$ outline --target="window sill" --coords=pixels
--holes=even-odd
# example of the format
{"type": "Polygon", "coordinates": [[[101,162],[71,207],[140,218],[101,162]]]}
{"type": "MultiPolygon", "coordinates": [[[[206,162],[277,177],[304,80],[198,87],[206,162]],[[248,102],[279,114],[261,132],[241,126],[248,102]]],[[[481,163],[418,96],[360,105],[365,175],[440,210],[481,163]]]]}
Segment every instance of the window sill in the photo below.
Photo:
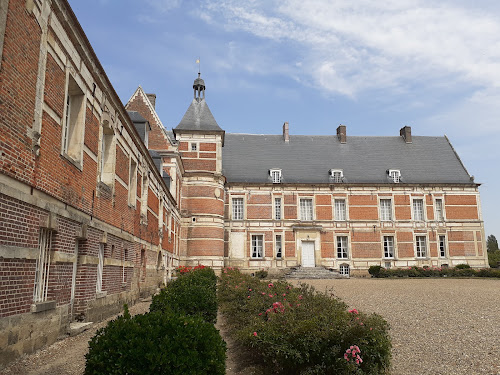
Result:
{"type": "Polygon", "coordinates": [[[250,260],[253,261],[262,261],[267,259],[264,258],[252,258],[251,256],[250,260]]]}
{"type": "Polygon", "coordinates": [[[31,305],[31,312],[33,313],[37,313],[45,311],[52,310],[56,308],[56,301],[46,301],[42,302],[38,302],[31,305]]]}
{"type": "Polygon", "coordinates": [[[83,167],[81,161],[78,161],[74,159],[70,156],[64,152],[61,154],[61,158],[62,157],[72,164],[74,166],[81,171],[83,171],[83,167]]]}

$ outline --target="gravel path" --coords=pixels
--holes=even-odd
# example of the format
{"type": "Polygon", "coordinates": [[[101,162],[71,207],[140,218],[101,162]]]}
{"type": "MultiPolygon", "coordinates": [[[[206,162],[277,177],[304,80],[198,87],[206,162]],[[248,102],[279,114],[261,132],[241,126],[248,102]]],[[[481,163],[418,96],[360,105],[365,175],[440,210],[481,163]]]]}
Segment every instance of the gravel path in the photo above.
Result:
{"type": "Polygon", "coordinates": [[[486,279],[353,279],[342,280],[307,280],[320,292],[332,287],[334,295],[341,298],[352,308],[356,308],[368,313],[375,312],[381,315],[390,323],[393,346],[393,375],[418,375],[422,374],[443,375],[500,375],[500,280],[486,279]]]}

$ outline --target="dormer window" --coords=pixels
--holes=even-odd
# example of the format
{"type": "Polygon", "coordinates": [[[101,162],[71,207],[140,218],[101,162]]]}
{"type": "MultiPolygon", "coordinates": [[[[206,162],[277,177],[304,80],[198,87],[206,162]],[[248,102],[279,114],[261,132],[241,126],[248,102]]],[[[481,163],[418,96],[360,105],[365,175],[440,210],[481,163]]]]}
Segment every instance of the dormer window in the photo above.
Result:
{"type": "Polygon", "coordinates": [[[342,183],[343,181],[343,170],[339,169],[331,169],[330,172],[330,178],[331,182],[336,183],[342,183]]]}
{"type": "Polygon", "coordinates": [[[400,182],[401,174],[400,170],[398,170],[390,169],[388,172],[389,176],[394,183],[398,183],[400,182]]]}
{"type": "Polygon", "coordinates": [[[273,183],[281,183],[282,178],[281,169],[271,169],[270,171],[270,175],[273,183]]]}

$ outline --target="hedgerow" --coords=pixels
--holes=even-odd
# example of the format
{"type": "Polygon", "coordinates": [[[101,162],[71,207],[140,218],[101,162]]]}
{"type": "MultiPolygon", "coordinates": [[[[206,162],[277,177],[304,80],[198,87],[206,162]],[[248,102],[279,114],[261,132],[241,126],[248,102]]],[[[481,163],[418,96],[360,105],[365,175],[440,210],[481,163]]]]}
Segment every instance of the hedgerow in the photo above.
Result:
{"type": "Polygon", "coordinates": [[[369,272],[373,277],[378,278],[401,277],[496,277],[496,278],[500,277],[500,270],[496,269],[474,269],[465,264],[463,265],[458,265],[453,268],[429,267],[418,267],[414,266],[406,268],[399,268],[387,269],[378,265],[370,266],[369,268],[369,272]]]}
{"type": "Polygon", "coordinates": [[[237,340],[256,354],[273,373],[284,374],[383,374],[389,371],[391,355],[391,344],[388,332],[389,327],[386,321],[376,314],[367,315],[356,310],[348,310],[347,305],[335,298],[315,291],[312,287],[305,285],[294,287],[283,281],[273,282],[264,282],[243,274],[233,269],[225,269],[222,273],[218,293],[220,310],[231,327],[231,331],[237,340]]]}

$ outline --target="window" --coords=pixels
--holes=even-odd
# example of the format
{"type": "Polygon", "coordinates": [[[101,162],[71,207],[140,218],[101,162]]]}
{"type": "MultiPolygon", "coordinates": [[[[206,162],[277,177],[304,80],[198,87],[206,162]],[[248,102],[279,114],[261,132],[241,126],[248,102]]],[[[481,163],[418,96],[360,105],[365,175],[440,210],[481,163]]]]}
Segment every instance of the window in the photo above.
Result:
{"type": "Polygon", "coordinates": [[[114,133],[108,122],[107,125],[103,124],[103,132],[101,142],[101,149],[100,172],[100,181],[108,185],[112,184],[114,180],[114,170],[115,156],[114,137],[114,133]]]}
{"type": "Polygon", "coordinates": [[[305,221],[309,221],[313,220],[313,203],[312,199],[300,199],[299,206],[300,204],[300,216],[301,220],[305,221]]]}
{"type": "Polygon", "coordinates": [[[345,264],[341,264],[339,268],[339,272],[341,276],[349,276],[349,270],[350,272],[349,265],[345,264]]]}
{"type": "Polygon", "coordinates": [[[270,170],[270,174],[273,183],[280,183],[282,179],[281,170],[282,169],[272,169],[270,170]]]}
{"type": "Polygon", "coordinates": [[[383,241],[384,239],[384,258],[394,258],[394,237],[392,236],[384,236],[383,241]]]}
{"type": "Polygon", "coordinates": [[[191,151],[197,151],[197,143],[191,143],[191,151]]]}
{"type": "Polygon", "coordinates": [[[263,236],[261,235],[252,235],[251,238],[251,258],[263,258],[263,236]]]}
{"type": "Polygon", "coordinates": [[[331,169],[330,172],[330,178],[331,182],[336,183],[342,183],[343,181],[343,171],[338,169],[331,169]]]}
{"type": "Polygon", "coordinates": [[[281,206],[281,198],[275,198],[274,202],[275,214],[275,220],[280,220],[282,219],[281,206]]]}
{"type": "Polygon", "coordinates": [[[416,254],[417,258],[425,258],[427,253],[426,248],[426,237],[424,236],[416,236],[416,254]]]}
{"type": "Polygon", "coordinates": [[[233,220],[243,220],[244,216],[244,213],[243,208],[244,210],[243,202],[243,198],[233,198],[232,201],[232,216],[233,220]]]}
{"type": "Polygon", "coordinates": [[[80,162],[82,158],[82,152],[84,131],[85,109],[85,95],[71,75],[70,74],[68,81],[67,93],[65,107],[65,113],[63,121],[63,130],[62,149],[63,153],[75,161],[80,162]]]}
{"type": "Polygon", "coordinates": [[[46,301],[47,299],[49,284],[50,258],[51,245],[52,241],[52,231],[45,228],[40,228],[39,241],[38,245],[39,249],[38,257],[36,262],[34,298],[33,297],[34,303],[46,301]]]}
{"type": "Polygon", "coordinates": [[[389,176],[391,180],[395,183],[399,183],[401,178],[401,175],[400,170],[392,170],[392,169],[388,171],[389,176]]]}
{"type": "Polygon", "coordinates": [[[124,249],[123,252],[123,257],[122,274],[122,282],[125,283],[127,282],[127,278],[126,267],[125,263],[128,259],[128,249],[124,249]]]}
{"type": "Polygon", "coordinates": [[[446,238],[444,235],[440,235],[439,238],[439,256],[444,258],[445,256],[446,258],[446,238]]]}
{"type": "Polygon", "coordinates": [[[276,235],[275,239],[276,257],[277,259],[281,259],[282,257],[282,236],[280,235],[276,235]]]}
{"type": "Polygon", "coordinates": [[[391,221],[392,219],[392,203],[391,199],[381,199],[380,202],[380,219],[383,221],[391,221]]]}
{"type": "Polygon", "coordinates": [[[141,188],[141,215],[147,219],[148,200],[149,180],[146,172],[143,172],[141,188]]]}
{"type": "Polygon", "coordinates": [[[390,262],[385,262],[385,267],[386,269],[390,269],[391,267],[391,262],[389,261],[390,262]]]}
{"type": "Polygon", "coordinates": [[[135,160],[131,158],[130,160],[129,181],[129,195],[128,199],[129,205],[134,206],[135,208],[137,196],[137,164],[135,160]]]}
{"type": "Polygon", "coordinates": [[[101,293],[102,289],[103,274],[104,254],[104,244],[102,243],[101,242],[98,253],[98,259],[97,274],[96,291],[101,293]]]}
{"type": "Polygon", "coordinates": [[[342,200],[336,199],[334,203],[335,211],[335,220],[341,221],[345,221],[346,219],[346,207],[345,200],[341,199],[342,200]]]}
{"type": "Polygon", "coordinates": [[[413,202],[413,219],[416,221],[423,221],[424,219],[424,215],[423,200],[421,199],[414,199],[413,202]]]}
{"type": "Polygon", "coordinates": [[[337,239],[337,258],[345,259],[348,258],[347,238],[347,236],[338,236],[337,239]]]}
{"type": "Polygon", "coordinates": [[[443,202],[443,200],[441,199],[436,199],[435,202],[435,212],[436,220],[439,221],[444,221],[443,202]]]}

